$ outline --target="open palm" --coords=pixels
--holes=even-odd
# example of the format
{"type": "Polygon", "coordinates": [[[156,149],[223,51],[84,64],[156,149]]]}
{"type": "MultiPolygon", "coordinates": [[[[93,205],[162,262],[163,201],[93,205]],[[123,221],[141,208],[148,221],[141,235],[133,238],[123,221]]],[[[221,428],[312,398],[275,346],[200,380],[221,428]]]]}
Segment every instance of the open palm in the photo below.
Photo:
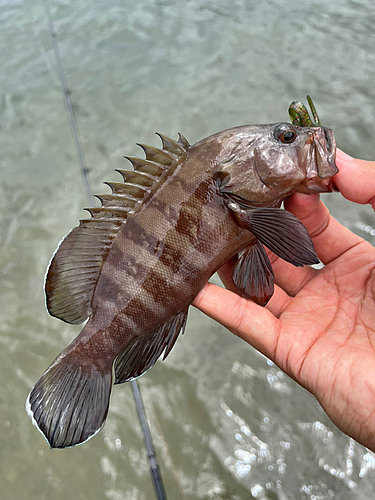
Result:
{"type": "MultiPolygon", "coordinates": [[[[309,231],[320,259],[326,265],[320,270],[307,267],[297,269],[271,254],[270,258],[275,274],[275,293],[265,309],[237,295],[231,277],[231,261],[223,267],[220,274],[227,290],[209,283],[198,296],[194,304],[262,352],[299,383],[315,395],[331,419],[340,429],[371,449],[375,449],[375,248],[333,219],[324,205],[317,196],[294,195],[287,204],[287,208],[300,218],[309,231]]],[[[349,200],[358,197],[361,191],[351,184],[346,193],[339,183],[345,180],[346,171],[344,163],[336,184],[349,200]],[[355,190],[355,196],[350,193],[351,189],[355,190]]],[[[361,194],[364,198],[352,200],[362,203],[372,201],[366,192],[361,194]]],[[[375,193],[375,178],[371,190],[375,193]]]]}

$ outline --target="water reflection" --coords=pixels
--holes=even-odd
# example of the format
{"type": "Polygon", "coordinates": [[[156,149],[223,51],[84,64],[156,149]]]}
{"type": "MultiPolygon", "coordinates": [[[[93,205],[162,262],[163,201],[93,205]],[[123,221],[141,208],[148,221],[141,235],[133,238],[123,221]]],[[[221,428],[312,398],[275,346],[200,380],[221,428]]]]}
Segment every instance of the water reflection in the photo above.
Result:
{"type": "MultiPolygon", "coordinates": [[[[231,453],[222,458],[224,465],[237,480],[246,486],[255,498],[269,499],[276,498],[285,499],[303,498],[312,500],[336,498],[337,481],[341,482],[348,494],[352,491],[358,493],[363,485],[366,491],[374,481],[372,477],[363,483],[366,474],[374,469],[375,454],[358,444],[354,440],[339,433],[316,404],[316,411],[308,412],[303,420],[297,407],[295,416],[281,407],[281,412],[277,412],[278,404],[293,408],[294,383],[274,366],[271,361],[263,359],[263,368],[256,371],[246,364],[235,362],[232,367],[232,377],[221,405],[221,424],[233,438],[225,441],[230,444],[231,453]],[[275,393],[271,411],[266,411],[268,397],[266,393],[253,392],[252,396],[247,392],[249,380],[258,379],[258,384],[263,379],[264,391],[268,390],[275,393]],[[305,473],[306,460],[310,464],[307,483],[305,473]],[[320,414],[324,421],[314,419],[320,414]],[[237,411],[232,410],[237,405],[237,411]]],[[[224,452],[222,445],[216,442],[215,447],[222,457],[224,452]]]]}
{"type": "MultiPolygon", "coordinates": [[[[334,129],[339,146],[350,154],[366,158],[374,157],[373,126],[375,119],[374,79],[375,67],[374,37],[375,5],[371,0],[318,2],[261,2],[192,0],[188,2],[115,1],[97,2],[51,2],[62,53],[95,193],[103,192],[102,181],[116,178],[112,170],[124,168],[123,154],[136,155],[136,141],[153,145],[155,130],[174,137],[180,130],[192,143],[217,131],[244,123],[270,123],[286,119],[288,103],[311,93],[324,123],[334,129]]],[[[72,340],[79,331],[46,315],[42,287],[46,266],[60,239],[82,218],[85,198],[59,85],[56,76],[44,9],[40,2],[3,2],[0,17],[3,22],[0,37],[1,86],[0,281],[0,377],[1,500],[97,499],[142,500],[154,498],[144,447],[129,386],[115,387],[108,421],[104,431],[80,448],[51,452],[26,415],[23,404],[32,385],[54,357],[72,340]]],[[[374,454],[336,430],[315,400],[258,353],[195,311],[191,311],[188,329],[164,364],[160,363],[141,381],[147,410],[169,498],[241,500],[250,497],[273,500],[329,499],[362,500],[372,498],[375,484],[374,454]]],[[[323,197],[333,214],[353,231],[375,244],[373,210],[353,205],[336,195],[323,197]]]]}

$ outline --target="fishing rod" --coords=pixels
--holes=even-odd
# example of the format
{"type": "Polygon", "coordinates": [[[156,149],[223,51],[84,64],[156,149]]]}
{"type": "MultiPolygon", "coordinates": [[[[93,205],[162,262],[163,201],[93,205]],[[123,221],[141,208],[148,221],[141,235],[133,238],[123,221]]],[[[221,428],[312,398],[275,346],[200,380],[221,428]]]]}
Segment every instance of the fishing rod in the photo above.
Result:
{"type": "MultiPolygon", "coordinates": [[[[71,92],[68,87],[60,53],[57,37],[57,33],[54,27],[49,0],[44,0],[46,9],[49,29],[58,69],[59,77],[70,125],[71,131],[74,141],[87,198],[91,206],[95,207],[95,202],[89,176],[89,171],[87,167],[77,124],[71,98],[71,92]]],[[[141,425],[149,463],[150,471],[157,500],[167,500],[167,499],[152,439],[145,413],[140,390],[137,380],[132,380],[131,384],[136,405],[138,417],[141,425]]]]}

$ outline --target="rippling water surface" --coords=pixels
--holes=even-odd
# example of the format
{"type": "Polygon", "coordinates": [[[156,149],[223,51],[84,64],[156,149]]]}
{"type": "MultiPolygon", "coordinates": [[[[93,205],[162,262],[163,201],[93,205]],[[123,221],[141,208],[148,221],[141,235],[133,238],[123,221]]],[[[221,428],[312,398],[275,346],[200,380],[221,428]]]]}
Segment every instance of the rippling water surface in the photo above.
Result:
{"type": "MultiPolygon", "coordinates": [[[[94,191],[104,193],[102,181],[120,179],[113,169],[126,167],[122,156],[138,154],[135,142],[158,145],[155,130],[174,137],[181,131],[192,143],[219,130],[246,123],[269,123],[286,120],[289,102],[312,94],[324,123],[334,129],[339,146],[351,155],[375,159],[374,143],[375,95],[375,6],[371,0],[292,1],[194,0],[185,2],[161,1],[82,1],[61,0],[51,2],[53,15],[94,191]]],[[[1,161],[0,206],[0,378],[1,499],[80,499],[141,500],[154,498],[143,443],[130,386],[115,387],[106,428],[94,439],[79,448],[50,451],[42,436],[34,429],[23,407],[32,384],[79,330],[48,316],[44,308],[43,279],[48,262],[60,238],[83,216],[82,208],[87,204],[60,88],[43,1],[0,0],[0,63],[1,161]]],[[[201,314],[192,309],[187,330],[165,363],[160,362],[140,383],[169,499],[261,499],[274,500],[371,499],[375,483],[375,455],[338,431],[313,398],[256,351],[201,314]]],[[[351,205],[336,194],[324,197],[335,216],[357,233],[375,243],[375,218],[370,208],[351,205]]]]}

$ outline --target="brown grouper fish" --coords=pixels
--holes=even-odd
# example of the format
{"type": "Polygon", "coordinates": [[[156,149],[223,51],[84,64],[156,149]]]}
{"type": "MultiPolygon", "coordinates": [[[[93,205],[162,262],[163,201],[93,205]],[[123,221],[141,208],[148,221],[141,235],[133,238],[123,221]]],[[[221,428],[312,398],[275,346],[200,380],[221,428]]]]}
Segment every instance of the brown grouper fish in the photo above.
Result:
{"type": "Polygon", "coordinates": [[[189,306],[210,277],[228,260],[237,255],[232,277],[241,295],[264,306],[273,294],[273,273],[264,246],[283,259],[297,266],[309,265],[319,262],[306,228],[297,218],[279,207],[285,198],[295,192],[308,193],[328,192],[335,189],[331,177],[336,174],[335,157],[336,146],[333,132],[303,116],[305,109],[295,106],[293,123],[241,126],[217,133],[191,146],[181,134],[177,141],[161,135],[162,150],[142,145],[146,159],[129,158],[135,171],[121,170],[124,182],[109,183],[113,194],[100,196],[102,207],[90,209],[91,219],[84,220],[65,237],[52,258],[45,282],[48,312],[67,323],[78,324],[88,320],[79,336],[58,356],[35,385],[28,398],[27,411],[52,448],[65,448],[85,442],[102,428],[107,415],[112,385],[133,380],[148,371],[160,356],[169,354],[180,332],[184,330],[189,306]]]}

